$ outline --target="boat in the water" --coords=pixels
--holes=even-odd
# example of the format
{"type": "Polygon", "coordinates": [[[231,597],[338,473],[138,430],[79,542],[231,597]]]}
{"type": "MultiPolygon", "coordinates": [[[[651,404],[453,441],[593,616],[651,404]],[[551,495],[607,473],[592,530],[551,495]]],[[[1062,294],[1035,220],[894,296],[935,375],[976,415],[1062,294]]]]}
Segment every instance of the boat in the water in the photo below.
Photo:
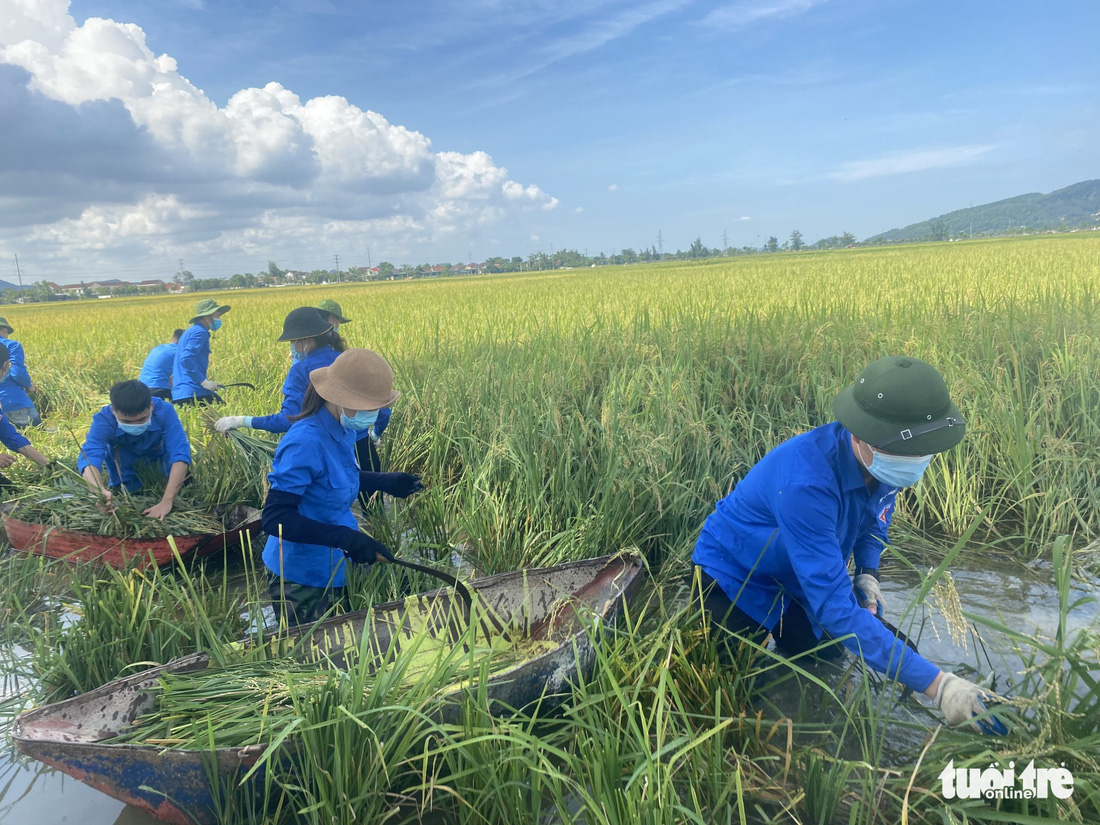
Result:
{"type": "Polygon", "coordinates": [[[256,508],[240,506],[233,509],[224,519],[229,526],[223,533],[189,534],[169,537],[147,538],[130,538],[81,532],[41,523],[24,521],[18,517],[18,509],[3,516],[3,524],[13,549],[77,563],[89,563],[119,568],[132,565],[140,569],[165,566],[177,560],[199,558],[239,545],[247,534],[255,536],[261,529],[261,513],[256,508]]]}
{"type": "MultiPolygon", "coordinates": [[[[217,825],[212,778],[225,785],[239,782],[265,753],[266,744],[204,750],[166,749],[159,745],[106,743],[154,708],[160,676],[204,670],[211,662],[207,653],[199,652],[115,681],[75,697],[20,714],[12,729],[18,750],[160,819],[182,825],[217,825]]],[[[498,624],[516,637],[554,642],[533,655],[489,675],[484,691],[496,709],[521,708],[562,697],[574,677],[591,669],[595,654],[587,622],[612,623],[641,583],[644,564],[636,554],[622,553],[543,568],[527,569],[471,580],[468,585],[498,624]]],[[[312,660],[338,667],[367,647],[386,656],[395,655],[402,638],[410,638],[426,628],[451,638],[459,610],[453,590],[442,589],[337,617],[297,631],[295,650],[312,660]]],[[[457,686],[439,699],[439,718],[451,722],[458,716],[463,688],[457,686]]],[[[256,771],[239,793],[255,793],[262,784],[262,771],[256,771]]]]}

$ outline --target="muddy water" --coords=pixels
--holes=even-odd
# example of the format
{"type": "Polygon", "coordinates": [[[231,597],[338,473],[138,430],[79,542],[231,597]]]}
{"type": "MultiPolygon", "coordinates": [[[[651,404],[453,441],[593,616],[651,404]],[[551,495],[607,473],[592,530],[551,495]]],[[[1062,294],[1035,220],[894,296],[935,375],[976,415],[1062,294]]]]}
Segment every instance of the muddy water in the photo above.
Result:
{"type": "MultiPolygon", "coordinates": [[[[79,823],[83,825],[147,825],[158,821],[132,807],[123,804],[63,774],[35,762],[26,762],[0,744],[0,825],[51,825],[55,823],[79,823]]],[[[987,562],[982,567],[971,561],[952,570],[964,610],[995,618],[1022,632],[1052,636],[1058,623],[1058,601],[1049,569],[1043,566],[997,565],[987,562]]],[[[1019,664],[1003,646],[988,638],[986,653],[970,639],[965,648],[953,643],[943,618],[930,614],[922,626],[901,623],[901,628],[911,634],[925,656],[946,669],[978,678],[997,672],[1003,680],[1019,670],[1019,664]]],[[[896,574],[882,584],[889,618],[897,622],[902,609],[919,583],[914,574],[896,574]]],[[[1069,615],[1068,630],[1088,625],[1096,619],[1098,606],[1092,602],[1069,615]]],[[[1077,582],[1072,600],[1099,592],[1095,583],[1077,582]]],[[[0,704],[20,689],[10,681],[0,683],[0,704]]]]}

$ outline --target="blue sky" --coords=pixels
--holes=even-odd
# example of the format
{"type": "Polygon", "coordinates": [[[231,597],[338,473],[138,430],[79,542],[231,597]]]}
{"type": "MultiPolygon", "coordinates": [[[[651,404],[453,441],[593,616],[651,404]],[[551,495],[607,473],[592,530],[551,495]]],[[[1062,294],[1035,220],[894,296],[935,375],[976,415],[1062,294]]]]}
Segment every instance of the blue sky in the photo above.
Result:
{"type": "Polygon", "coordinates": [[[755,245],[798,229],[808,241],[848,231],[861,238],[955,209],[1100,177],[1100,101],[1094,87],[1100,64],[1100,3],[1070,2],[1049,11],[1035,3],[892,0],[673,0],[397,2],[160,0],[5,0],[0,22],[0,112],[0,278],[16,254],[27,277],[61,281],[170,276],[180,262],[200,277],[262,270],[269,259],[298,270],[376,263],[460,262],[572,247],[594,254],[663,243],[664,250],[686,249],[697,236],[709,247],[755,245]]]}

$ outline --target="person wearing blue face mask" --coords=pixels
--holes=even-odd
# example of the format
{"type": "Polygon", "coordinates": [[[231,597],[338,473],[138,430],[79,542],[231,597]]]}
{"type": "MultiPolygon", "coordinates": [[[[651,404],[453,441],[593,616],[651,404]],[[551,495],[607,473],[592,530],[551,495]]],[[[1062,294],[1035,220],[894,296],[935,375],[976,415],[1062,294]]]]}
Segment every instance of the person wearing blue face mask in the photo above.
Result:
{"type": "Polygon", "coordinates": [[[873,668],[932,698],[952,725],[966,724],[983,733],[1004,733],[1008,730],[984,704],[993,695],[971,682],[941,670],[909,647],[880,621],[885,607],[878,569],[899,490],[917,484],[935,454],[951,449],[962,440],[966,426],[938,371],[916,358],[890,356],[873,361],[836,399],[832,408],[838,420],[787,440],[767,453],[717,506],[704,524],[692,555],[702,586],[703,608],[716,632],[762,641],[770,632],[781,654],[799,656],[834,638],[873,668]],[[848,572],[849,560],[855,561],[854,579],[848,572]]]}
{"type": "MultiPolygon", "coordinates": [[[[220,417],[215,424],[215,429],[222,433],[241,427],[245,427],[279,433],[288,431],[291,424],[290,417],[300,412],[304,396],[309,385],[309,373],[315,369],[329,365],[348,347],[339,334],[332,315],[315,307],[300,307],[291,311],[284,320],[282,333],[277,341],[288,342],[299,358],[292,363],[282,388],[283,400],[279,413],[266,416],[237,415],[220,417]]],[[[380,437],[389,421],[391,409],[385,408],[374,413],[376,417],[370,427],[356,431],[356,453],[361,469],[378,472],[381,468],[381,463],[373,439],[380,437]]]]}
{"type": "Polygon", "coordinates": [[[399,472],[381,473],[361,470],[355,455],[356,435],[371,426],[378,410],[389,406],[401,396],[393,388],[393,371],[380,355],[365,349],[347,349],[328,366],[312,369],[300,412],[288,417],[292,424],[276,450],[268,480],[270,488],[263,507],[262,525],[269,536],[262,558],[270,573],[269,594],[277,613],[287,625],[314,622],[346,598],[346,567],[348,563],[368,564],[394,558],[385,546],[359,529],[351,509],[357,497],[380,492],[403,498],[423,489],[417,475],[399,472]]]}
{"type": "Polygon", "coordinates": [[[175,352],[172,371],[171,398],[174,405],[193,404],[205,405],[224,403],[217,391],[222,385],[208,377],[211,332],[222,328],[222,316],[231,309],[229,305],[220,305],[214,299],[204,299],[197,302],[191,324],[180,337],[175,352]]]}
{"type": "Polygon", "coordinates": [[[171,404],[158,397],[153,397],[148,387],[136,379],[117,383],[110,389],[110,403],[95,414],[78,459],[78,470],[94,493],[101,495],[104,500],[103,509],[111,508],[112,489],[122,487],[133,493],[141,488],[140,471],[143,465],[150,465],[159,469],[165,479],[165,488],[160,502],[143,511],[144,515],[162,520],[171,511],[175,498],[186,479],[191,460],[190,444],[176,412],[171,404]],[[106,464],[110,486],[103,484],[102,469],[106,464]]]}

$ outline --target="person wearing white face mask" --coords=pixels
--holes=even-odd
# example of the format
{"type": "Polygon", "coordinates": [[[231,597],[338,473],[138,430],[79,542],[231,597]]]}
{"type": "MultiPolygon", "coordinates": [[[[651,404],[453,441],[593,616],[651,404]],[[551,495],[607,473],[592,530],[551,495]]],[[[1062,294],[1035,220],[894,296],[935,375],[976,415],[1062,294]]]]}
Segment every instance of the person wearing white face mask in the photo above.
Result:
{"type": "Polygon", "coordinates": [[[263,509],[262,526],[269,535],[262,558],[270,573],[269,592],[277,613],[287,625],[313,622],[345,599],[346,563],[368,564],[393,558],[385,546],[360,530],[351,509],[356,497],[381,492],[403,499],[423,488],[417,475],[399,472],[381,473],[361,470],[355,455],[356,436],[372,425],[379,410],[389,406],[401,396],[393,388],[393,373],[384,358],[366,349],[347,349],[328,366],[312,370],[299,413],[287,417],[293,424],[278,445],[269,477],[269,490],[263,509]]]}
{"type": "Polygon", "coordinates": [[[771,633],[780,652],[796,657],[834,638],[872,667],[934,700],[951,725],[967,724],[980,733],[1007,733],[1007,729],[986,707],[989,691],[940,669],[908,647],[880,621],[885,607],[879,582],[879,561],[899,490],[918,482],[935,454],[951,449],[962,440],[966,426],[938,371],[918,358],[890,356],[873,361],[834,401],[833,410],[838,420],[792,438],[767,453],[716,507],[703,526],[693,554],[703,589],[703,606],[715,630],[761,640],[771,633]],[[848,561],[855,561],[854,579],[849,579],[848,561]]]}
{"type": "Polygon", "coordinates": [[[165,489],[160,501],[142,512],[145,516],[162,519],[172,510],[175,498],[186,479],[191,462],[190,443],[172,404],[152,395],[148,387],[138,379],[115,383],[110,390],[110,403],[97,412],[81,449],[77,467],[92,491],[102,496],[104,510],[111,507],[112,489],[123,487],[131,493],[142,488],[140,473],[143,465],[158,467],[165,480],[165,489]],[[109,484],[103,484],[102,469],[106,464],[109,484]]]}

